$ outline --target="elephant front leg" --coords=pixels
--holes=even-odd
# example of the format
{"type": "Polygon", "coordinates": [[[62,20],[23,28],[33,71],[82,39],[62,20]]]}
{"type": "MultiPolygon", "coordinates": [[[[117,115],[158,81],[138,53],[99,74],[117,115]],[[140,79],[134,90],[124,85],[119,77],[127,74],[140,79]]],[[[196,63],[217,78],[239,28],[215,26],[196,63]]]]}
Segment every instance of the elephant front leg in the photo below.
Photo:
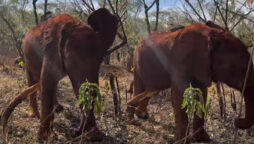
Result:
{"type": "Polygon", "coordinates": [[[85,133],[86,139],[87,139],[91,141],[98,141],[102,140],[102,139],[104,135],[102,132],[100,132],[98,128],[97,128],[95,116],[93,110],[94,112],[94,105],[92,109],[92,110],[89,111],[85,120],[84,123],[82,132],[83,132],[84,135],[85,133]]]}
{"type": "Polygon", "coordinates": [[[190,142],[188,141],[190,140],[186,139],[188,134],[187,129],[188,123],[188,119],[184,109],[182,109],[183,94],[183,90],[181,90],[177,87],[176,86],[172,86],[171,89],[172,104],[174,109],[175,121],[176,126],[175,137],[175,143],[178,144],[184,144],[186,141],[186,144],[190,142]]]}
{"type": "Polygon", "coordinates": [[[83,113],[81,106],[80,108],[82,115],[82,116],[79,127],[75,131],[74,137],[78,136],[83,135],[87,138],[86,139],[93,141],[98,141],[102,140],[103,135],[104,134],[100,132],[97,127],[96,122],[96,121],[93,110],[95,108],[92,108],[92,111],[91,109],[85,117],[84,111],[83,113]]]}
{"type": "MultiPolygon", "coordinates": [[[[204,128],[204,118],[201,118],[195,114],[194,116],[193,125],[193,134],[194,132],[193,138],[195,142],[209,142],[210,140],[209,136],[204,128]]],[[[204,103],[206,103],[207,97],[207,88],[205,84],[196,80],[193,80],[191,83],[194,88],[198,88],[202,91],[204,100],[204,103]]]]}

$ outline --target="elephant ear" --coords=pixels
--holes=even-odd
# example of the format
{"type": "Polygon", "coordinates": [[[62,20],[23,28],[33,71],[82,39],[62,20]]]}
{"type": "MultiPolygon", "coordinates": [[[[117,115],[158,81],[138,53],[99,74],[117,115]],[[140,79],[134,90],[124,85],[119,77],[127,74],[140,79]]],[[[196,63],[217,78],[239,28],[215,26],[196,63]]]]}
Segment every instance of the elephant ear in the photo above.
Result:
{"type": "Polygon", "coordinates": [[[103,42],[103,45],[105,48],[106,51],[112,44],[115,38],[115,37],[117,30],[118,21],[117,17],[111,14],[108,10],[104,8],[101,8],[91,13],[87,20],[88,24],[92,27],[95,32],[99,33],[101,38],[103,42]]]}
{"type": "Polygon", "coordinates": [[[115,28],[117,25],[117,18],[113,15],[106,9],[105,8],[101,8],[95,11],[90,14],[87,20],[88,24],[95,30],[93,31],[100,32],[104,31],[104,28],[111,28],[115,29],[115,28]]]}

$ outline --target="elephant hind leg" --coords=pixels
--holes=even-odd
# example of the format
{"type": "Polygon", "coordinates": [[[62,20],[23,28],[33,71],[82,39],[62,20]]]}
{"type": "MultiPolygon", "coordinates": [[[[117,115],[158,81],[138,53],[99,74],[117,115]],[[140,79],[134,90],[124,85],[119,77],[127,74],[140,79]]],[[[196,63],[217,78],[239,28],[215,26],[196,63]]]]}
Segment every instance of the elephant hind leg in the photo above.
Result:
{"type": "MultiPolygon", "coordinates": [[[[40,114],[38,108],[37,99],[37,95],[35,91],[34,93],[32,93],[29,97],[29,102],[30,108],[28,116],[31,117],[35,117],[35,116],[39,118],[40,118],[40,114]]],[[[36,81],[34,76],[33,76],[31,72],[27,71],[28,86],[32,86],[34,84],[38,82],[39,81],[36,81]]]]}
{"type": "Polygon", "coordinates": [[[62,73],[61,69],[59,65],[51,62],[54,61],[48,58],[45,58],[43,62],[42,70],[40,79],[41,81],[41,110],[40,127],[39,131],[38,136],[39,139],[43,140],[47,139],[50,135],[53,127],[53,122],[55,110],[54,106],[55,102],[57,89],[57,85],[59,81],[62,77],[62,73]]]}
{"type": "Polygon", "coordinates": [[[147,90],[135,96],[127,102],[127,121],[132,122],[132,120],[134,117],[134,112],[137,111],[138,111],[137,108],[139,105],[141,103],[145,101],[148,101],[153,95],[158,93],[158,91],[152,90],[147,90]]]}
{"type": "Polygon", "coordinates": [[[148,119],[149,118],[149,114],[147,108],[150,98],[148,98],[140,102],[137,108],[136,109],[135,114],[140,118],[144,119],[148,119]]]}
{"type": "MultiPolygon", "coordinates": [[[[149,117],[148,111],[147,108],[150,98],[147,98],[140,102],[139,103],[136,108],[135,113],[138,117],[144,119],[148,119],[149,117]]],[[[133,80],[132,84],[134,87],[134,96],[138,96],[137,95],[144,92],[145,90],[145,88],[140,77],[135,73],[134,76],[134,82],[133,80]]]]}
{"type": "MultiPolygon", "coordinates": [[[[210,140],[209,136],[205,130],[204,127],[204,118],[201,118],[196,115],[194,115],[193,128],[195,135],[193,137],[194,141],[197,142],[209,142],[210,140]]],[[[191,83],[194,88],[198,88],[202,91],[203,95],[204,101],[206,104],[207,96],[207,88],[205,84],[196,80],[192,80],[191,83]]]]}

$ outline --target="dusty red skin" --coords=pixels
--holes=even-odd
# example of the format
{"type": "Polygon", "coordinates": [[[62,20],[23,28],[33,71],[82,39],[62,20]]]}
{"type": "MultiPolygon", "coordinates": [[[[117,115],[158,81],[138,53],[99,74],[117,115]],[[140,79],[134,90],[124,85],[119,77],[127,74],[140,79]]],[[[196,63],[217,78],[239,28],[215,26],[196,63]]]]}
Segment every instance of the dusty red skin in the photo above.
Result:
{"type": "MultiPolygon", "coordinates": [[[[30,30],[25,36],[23,48],[28,76],[29,86],[40,81],[42,89],[41,106],[40,128],[38,136],[40,138],[45,139],[49,136],[54,116],[52,113],[54,105],[56,102],[56,92],[58,81],[62,79],[64,76],[68,75],[72,83],[75,94],[78,95],[78,90],[81,84],[87,80],[94,83],[98,83],[98,75],[99,67],[107,49],[111,46],[114,40],[117,29],[117,21],[116,17],[110,14],[108,10],[102,8],[93,12],[88,19],[88,25],[77,20],[66,14],[60,15],[41,23],[40,25],[30,30]]],[[[84,122],[85,118],[82,119],[80,127],[81,129],[84,123],[85,131],[95,127],[96,130],[96,124],[93,112],[90,112],[85,124],[84,122]]],[[[35,94],[33,94],[30,99],[30,104],[35,114],[37,110],[37,104],[35,94]]]]}
{"type": "MultiPolygon", "coordinates": [[[[174,32],[154,33],[149,36],[140,43],[136,50],[134,62],[134,94],[137,97],[133,97],[128,103],[130,105],[127,109],[128,115],[128,119],[132,119],[134,113],[143,118],[148,118],[147,105],[150,97],[136,103],[139,99],[139,94],[144,93],[141,97],[145,97],[146,92],[151,92],[171,88],[172,98],[172,104],[174,108],[176,127],[175,139],[178,140],[185,137],[186,128],[188,124],[188,120],[185,112],[181,107],[184,90],[189,86],[190,82],[196,87],[199,87],[203,92],[206,99],[207,93],[207,89],[211,84],[212,81],[216,82],[219,81],[225,83],[235,89],[241,90],[243,85],[244,80],[250,55],[242,42],[230,33],[221,29],[200,24],[195,24],[174,32]],[[136,110],[132,107],[137,107],[136,110]]],[[[251,70],[244,96],[246,107],[245,119],[240,119],[235,121],[236,126],[243,129],[249,128],[253,124],[254,118],[254,109],[252,108],[254,104],[254,74],[251,70]]],[[[194,130],[202,129],[193,137],[196,141],[208,141],[209,137],[203,128],[204,120],[195,116],[193,126],[194,130]]]]}

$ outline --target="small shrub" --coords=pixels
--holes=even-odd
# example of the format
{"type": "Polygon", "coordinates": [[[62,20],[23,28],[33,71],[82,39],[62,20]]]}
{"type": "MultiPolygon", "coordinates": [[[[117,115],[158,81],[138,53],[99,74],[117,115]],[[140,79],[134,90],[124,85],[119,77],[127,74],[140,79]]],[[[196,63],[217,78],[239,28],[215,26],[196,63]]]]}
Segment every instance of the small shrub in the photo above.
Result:
{"type": "Polygon", "coordinates": [[[87,114],[88,114],[90,110],[92,110],[93,105],[94,105],[94,109],[97,116],[100,116],[100,114],[104,109],[103,102],[104,104],[104,95],[103,95],[100,93],[98,85],[95,83],[84,82],[80,87],[79,90],[79,94],[78,105],[81,106],[83,111],[87,114]]]}
{"type": "Polygon", "coordinates": [[[205,104],[204,99],[202,91],[198,88],[193,88],[191,84],[190,83],[190,87],[185,90],[184,93],[184,97],[182,105],[182,109],[186,108],[186,111],[188,118],[192,118],[193,114],[196,112],[197,115],[201,118],[207,118],[208,114],[208,110],[210,106],[211,102],[211,99],[208,98],[206,103],[205,104]]]}

